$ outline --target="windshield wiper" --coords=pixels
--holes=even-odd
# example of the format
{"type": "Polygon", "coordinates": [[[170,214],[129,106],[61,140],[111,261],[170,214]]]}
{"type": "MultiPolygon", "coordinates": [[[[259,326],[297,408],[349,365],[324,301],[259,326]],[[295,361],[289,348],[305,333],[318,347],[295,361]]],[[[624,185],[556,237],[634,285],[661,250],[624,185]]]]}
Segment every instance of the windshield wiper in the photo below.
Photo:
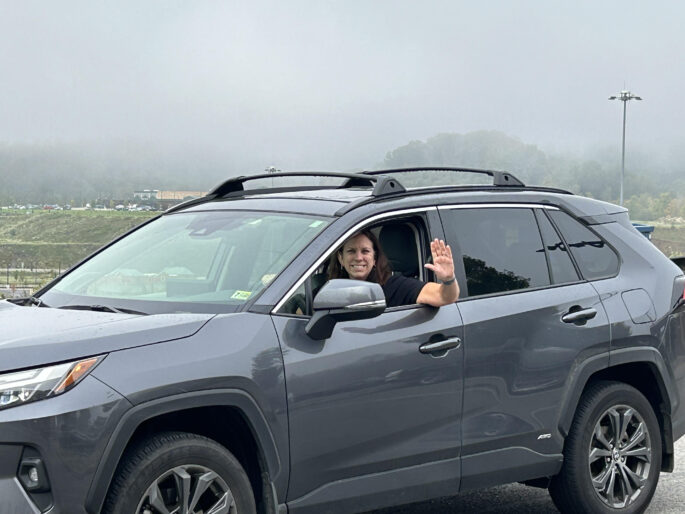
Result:
{"type": "Polygon", "coordinates": [[[8,301],[17,305],[26,306],[49,307],[43,300],[39,298],[34,296],[29,297],[12,299],[8,299],[8,301]]]}
{"type": "Polygon", "coordinates": [[[141,315],[148,315],[148,313],[131,309],[124,308],[120,308],[99,304],[95,304],[91,305],[67,305],[59,307],[59,309],[86,310],[96,311],[101,312],[107,312],[128,314],[141,315]]]}

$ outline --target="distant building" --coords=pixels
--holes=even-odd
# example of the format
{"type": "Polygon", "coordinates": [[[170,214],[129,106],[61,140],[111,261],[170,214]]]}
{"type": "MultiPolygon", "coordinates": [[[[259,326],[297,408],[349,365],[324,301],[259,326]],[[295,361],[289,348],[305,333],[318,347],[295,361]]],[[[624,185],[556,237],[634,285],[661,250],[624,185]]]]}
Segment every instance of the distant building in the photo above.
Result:
{"type": "Polygon", "coordinates": [[[162,201],[174,200],[179,201],[183,201],[189,199],[205,196],[208,192],[194,191],[156,191],[156,199],[162,201]]]}
{"type": "Polygon", "coordinates": [[[148,189],[142,190],[134,191],[133,195],[134,199],[139,200],[155,200],[160,190],[153,190],[148,189]]]}
{"type": "Polygon", "coordinates": [[[162,208],[162,209],[166,209],[172,206],[187,200],[204,196],[208,193],[207,192],[197,191],[166,191],[150,189],[134,191],[133,195],[135,200],[153,203],[162,208]]]}

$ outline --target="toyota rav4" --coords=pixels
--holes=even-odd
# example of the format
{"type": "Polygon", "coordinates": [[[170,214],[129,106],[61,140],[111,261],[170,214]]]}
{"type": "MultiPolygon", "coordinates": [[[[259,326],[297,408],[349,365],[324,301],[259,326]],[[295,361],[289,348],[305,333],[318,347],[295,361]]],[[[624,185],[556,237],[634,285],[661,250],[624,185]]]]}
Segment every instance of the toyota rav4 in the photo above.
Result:
{"type": "Polygon", "coordinates": [[[362,512],[510,482],[547,487],[561,512],[636,513],[647,508],[662,471],[673,471],[675,441],[685,433],[684,274],[630,224],[626,209],[556,189],[525,186],[510,173],[452,168],[413,169],[352,173],[279,173],[229,179],[204,197],[172,208],[97,251],[29,298],[0,302],[0,495],[3,512],[18,514],[136,513],[316,514],[362,512]],[[443,239],[452,247],[460,300],[439,308],[417,305],[386,308],[382,289],[372,282],[325,278],[329,257],[351,236],[364,228],[376,234],[395,273],[429,282],[430,240],[443,239]],[[488,178],[488,184],[435,185],[446,176],[488,178]],[[408,187],[417,175],[426,178],[421,187],[408,187]]]}

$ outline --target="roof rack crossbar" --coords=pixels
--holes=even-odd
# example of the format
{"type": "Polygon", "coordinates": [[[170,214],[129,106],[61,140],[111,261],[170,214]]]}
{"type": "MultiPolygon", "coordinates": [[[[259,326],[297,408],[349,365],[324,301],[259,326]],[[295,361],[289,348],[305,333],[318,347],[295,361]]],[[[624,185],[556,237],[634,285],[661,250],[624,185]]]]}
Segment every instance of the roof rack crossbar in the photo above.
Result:
{"type": "Polygon", "coordinates": [[[372,175],[386,175],[406,173],[418,171],[442,171],[470,173],[485,174],[493,177],[493,186],[500,186],[525,187],[523,183],[512,174],[508,172],[493,170],[487,170],[471,168],[453,167],[416,167],[412,168],[403,168],[379,170],[374,170],[364,171],[363,174],[372,175]]]}
{"type": "MultiPolygon", "coordinates": [[[[372,196],[376,197],[398,192],[405,191],[405,188],[394,178],[382,176],[378,177],[360,173],[316,172],[280,172],[273,173],[234,177],[223,182],[217,186],[205,197],[206,199],[222,197],[232,193],[245,191],[244,183],[249,181],[261,179],[288,177],[300,177],[305,176],[318,177],[347,178],[348,180],[341,185],[340,188],[361,187],[373,187],[372,196]]],[[[280,189],[292,189],[292,185],[286,188],[272,188],[269,190],[274,191],[280,189]]]]}

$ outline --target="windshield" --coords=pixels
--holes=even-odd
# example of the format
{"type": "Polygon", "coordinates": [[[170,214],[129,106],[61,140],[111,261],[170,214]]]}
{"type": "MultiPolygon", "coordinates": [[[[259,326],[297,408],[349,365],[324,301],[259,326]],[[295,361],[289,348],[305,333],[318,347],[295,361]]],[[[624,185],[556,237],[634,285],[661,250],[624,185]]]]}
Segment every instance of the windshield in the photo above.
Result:
{"type": "Polygon", "coordinates": [[[177,213],[166,215],[142,227],[98,254],[64,277],[40,297],[53,308],[71,305],[103,305],[131,308],[150,313],[187,311],[192,312],[233,312],[265,288],[328,223],[326,219],[310,216],[267,212],[214,211],[210,212],[177,213]]]}

